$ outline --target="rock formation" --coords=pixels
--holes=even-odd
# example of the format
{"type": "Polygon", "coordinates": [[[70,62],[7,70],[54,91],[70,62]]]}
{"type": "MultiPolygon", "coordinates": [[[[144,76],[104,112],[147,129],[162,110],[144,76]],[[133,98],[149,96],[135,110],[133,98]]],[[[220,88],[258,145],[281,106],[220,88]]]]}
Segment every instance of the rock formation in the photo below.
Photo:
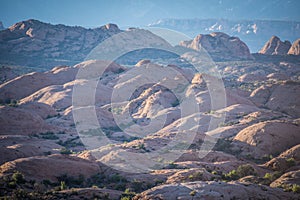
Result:
{"type": "Polygon", "coordinates": [[[298,39],[295,41],[294,42],[288,52],[288,54],[293,55],[300,55],[300,39],[298,39]]]}
{"type": "Polygon", "coordinates": [[[291,43],[289,41],[285,41],[283,42],[276,36],[272,36],[270,39],[263,47],[259,52],[259,53],[269,55],[286,55],[288,52],[291,46],[291,43]]]}
{"type": "Polygon", "coordinates": [[[252,59],[249,49],[246,44],[236,37],[231,37],[228,35],[224,33],[220,32],[213,32],[215,33],[207,34],[200,34],[195,37],[192,41],[184,41],[180,43],[180,45],[195,50],[199,51],[203,50],[207,52],[214,60],[241,60],[252,59]]]}
{"type": "Polygon", "coordinates": [[[100,28],[88,29],[77,26],[72,27],[59,24],[59,26],[41,22],[37,20],[30,19],[30,20],[19,22],[0,32],[0,48],[1,54],[0,59],[2,63],[7,63],[17,65],[40,67],[52,67],[56,65],[62,65],[64,64],[71,65],[84,60],[84,59],[89,52],[103,40],[117,33],[121,32],[117,26],[113,24],[109,24],[99,27],[100,28]]]}

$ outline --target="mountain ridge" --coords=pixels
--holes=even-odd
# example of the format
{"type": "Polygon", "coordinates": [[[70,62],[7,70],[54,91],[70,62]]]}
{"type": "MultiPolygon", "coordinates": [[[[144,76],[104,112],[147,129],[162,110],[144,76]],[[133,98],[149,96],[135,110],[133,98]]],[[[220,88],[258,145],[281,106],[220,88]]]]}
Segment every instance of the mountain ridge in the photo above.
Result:
{"type": "Polygon", "coordinates": [[[154,27],[169,28],[178,31],[182,32],[192,37],[194,37],[200,33],[209,33],[219,31],[224,32],[229,35],[237,36],[247,44],[250,49],[251,53],[257,52],[261,49],[264,43],[273,35],[275,35],[285,40],[294,41],[299,37],[300,33],[300,22],[296,21],[267,20],[240,20],[218,19],[201,19],[197,18],[193,19],[174,19],[171,18],[167,19],[161,19],[147,26],[154,27]]]}

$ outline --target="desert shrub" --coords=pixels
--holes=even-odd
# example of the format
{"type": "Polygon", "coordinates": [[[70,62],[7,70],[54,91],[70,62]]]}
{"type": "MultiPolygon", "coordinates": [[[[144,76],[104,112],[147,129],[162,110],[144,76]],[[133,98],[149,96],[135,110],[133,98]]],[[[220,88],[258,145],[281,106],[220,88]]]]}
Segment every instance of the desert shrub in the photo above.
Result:
{"type": "Polygon", "coordinates": [[[63,190],[67,189],[66,183],[63,181],[61,181],[60,184],[60,189],[63,190]]]}
{"type": "Polygon", "coordinates": [[[262,160],[266,162],[271,160],[272,158],[273,160],[273,155],[269,154],[271,155],[267,155],[267,154],[263,156],[262,159],[262,160]]]}
{"type": "Polygon", "coordinates": [[[189,192],[190,196],[192,196],[192,197],[196,195],[196,191],[194,190],[193,189],[190,193],[189,192]]]}
{"type": "Polygon", "coordinates": [[[12,195],[12,199],[27,199],[28,197],[27,192],[25,190],[21,189],[15,189],[17,190],[13,190],[12,195]]]}
{"type": "Polygon", "coordinates": [[[15,172],[12,176],[12,180],[16,183],[21,184],[25,183],[24,175],[20,172],[19,171],[15,172]]]}
{"type": "Polygon", "coordinates": [[[136,194],[136,193],[131,191],[128,187],[121,196],[121,200],[128,200],[126,199],[131,200],[136,194]]]}
{"type": "Polygon", "coordinates": [[[251,165],[247,164],[246,165],[242,165],[238,167],[236,173],[237,171],[237,175],[241,178],[249,175],[256,175],[256,171],[255,170],[251,165]]]}
{"type": "Polygon", "coordinates": [[[214,170],[214,171],[211,172],[211,174],[216,175],[218,175],[218,172],[214,170]]]}
{"type": "Polygon", "coordinates": [[[76,137],[71,139],[69,139],[63,142],[64,141],[60,140],[56,143],[67,148],[80,146],[84,146],[82,142],[80,140],[77,142],[75,141],[79,139],[79,136],[76,137]]]}
{"type": "Polygon", "coordinates": [[[224,175],[225,180],[237,180],[239,177],[237,174],[236,170],[233,170],[228,173],[224,175]]]}
{"type": "Polygon", "coordinates": [[[300,185],[296,184],[291,184],[293,185],[289,184],[282,184],[284,185],[279,186],[285,190],[283,191],[286,191],[291,192],[291,191],[295,193],[300,193],[300,185]]]}
{"type": "Polygon", "coordinates": [[[66,155],[72,154],[72,151],[66,148],[62,148],[60,151],[61,154],[66,155]]]}
{"type": "Polygon", "coordinates": [[[7,186],[12,189],[16,188],[17,184],[16,186],[16,182],[12,181],[8,183],[7,186]]]}
{"type": "Polygon", "coordinates": [[[167,169],[175,169],[179,166],[173,162],[172,162],[168,164],[167,169]]]}
{"type": "Polygon", "coordinates": [[[223,176],[224,179],[227,180],[236,180],[243,177],[250,175],[256,175],[256,171],[255,170],[251,165],[247,164],[246,165],[242,165],[240,166],[235,170],[233,170],[223,176]]]}
{"type": "Polygon", "coordinates": [[[44,133],[40,133],[42,139],[46,139],[53,140],[59,139],[58,135],[57,137],[53,132],[48,132],[50,131],[44,133]]]}
{"type": "Polygon", "coordinates": [[[191,180],[201,180],[203,175],[201,172],[196,172],[192,174],[187,177],[191,180]]]}
{"type": "Polygon", "coordinates": [[[62,182],[64,182],[63,184],[64,184],[70,187],[80,187],[84,185],[85,181],[85,179],[83,175],[79,175],[76,179],[76,177],[69,176],[66,174],[64,174],[58,177],[57,178],[57,179],[60,183],[61,187],[62,186],[62,182]]]}
{"type": "Polygon", "coordinates": [[[296,165],[295,159],[293,158],[287,158],[286,160],[288,167],[291,167],[296,165]]]}
{"type": "Polygon", "coordinates": [[[0,105],[5,105],[15,107],[19,106],[18,105],[18,101],[16,99],[12,99],[8,98],[4,100],[0,100],[0,105]]]}
{"type": "Polygon", "coordinates": [[[231,141],[226,139],[219,139],[215,145],[213,149],[216,151],[222,151],[227,153],[231,153],[231,141]]]}
{"type": "Polygon", "coordinates": [[[264,175],[264,179],[269,180],[269,183],[273,182],[275,180],[280,177],[282,173],[278,171],[273,172],[275,173],[267,173],[264,175]]]}
{"type": "Polygon", "coordinates": [[[123,182],[127,182],[126,178],[125,178],[118,174],[114,174],[109,177],[109,181],[114,183],[123,182]]]}
{"type": "Polygon", "coordinates": [[[295,193],[300,193],[300,185],[294,184],[293,183],[292,188],[291,190],[295,193]]]}

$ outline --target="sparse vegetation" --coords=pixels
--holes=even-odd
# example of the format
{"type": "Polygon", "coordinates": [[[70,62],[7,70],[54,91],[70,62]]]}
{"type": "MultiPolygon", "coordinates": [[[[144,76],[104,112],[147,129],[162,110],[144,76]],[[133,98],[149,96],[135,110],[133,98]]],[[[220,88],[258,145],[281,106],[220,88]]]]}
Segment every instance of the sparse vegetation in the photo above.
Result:
{"type": "Polygon", "coordinates": [[[286,160],[288,167],[292,167],[296,165],[295,159],[293,158],[287,158],[286,160]]]}
{"type": "Polygon", "coordinates": [[[267,173],[264,175],[264,179],[268,180],[267,181],[267,186],[269,184],[278,178],[282,175],[282,172],[276,171],[272,173],[267,173]]]}
{"type": "Polygon", "coordinates": [[[256,175],[256,171],[255,170],[251,165],[247,164],[239,166],[236,170],[233,170],[228,173],[222,176],[226,180],[236,180],[243,177],[251,175],[256,175]]]}
{"type": "Polygon", "coordinates": [[[20,172],[18,171],[16,172],[12,175],[12,179],[15,183],[20,184],[26,183],[25,182],[25,180],[24,175],[20,172]]]}
{"type": "Polygon", "coordinates": [[[44,133],[40,133],[40,134],[39,138],[52,140],[56,140],[60,138],[57,136],[52,132],[48,132],[50,131],[44,133]]]}
{"type": "Polygon", "coordinates": [[[196,172],[188,176],[189,180],[194,181],[198,180],[202,180],[203,174],[202,172],[196,172]]]}
{"type": "Polygon", "coordinates": [[[79,137],[78,135],[77,137],[69,139],[68,139],[65,141],[60,140],[56,143],[58,144],[65,147],[66,148],[70,148],[80,146],[84,146],[79,137]]]}
{"type": "Polygon", "coordinates": [[[4,105],[13,107],[17,107],[18,105],[18,101],[16,99],[12,99],[8,98],[4,100],[0,100],[0,105],[4,105]]]}
{"type": "Polygon", "coordinates": [[[74,152],[71,150],[66,148],[62,148],[60,151],[61,154],[66,155],[72,154],[74,152]]]}

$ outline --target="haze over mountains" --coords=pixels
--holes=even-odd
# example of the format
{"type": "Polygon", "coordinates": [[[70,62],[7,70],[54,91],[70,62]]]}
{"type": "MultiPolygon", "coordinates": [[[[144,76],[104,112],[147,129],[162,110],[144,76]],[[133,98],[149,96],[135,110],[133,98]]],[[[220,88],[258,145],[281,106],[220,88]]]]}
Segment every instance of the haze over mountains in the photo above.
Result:
{"type": "Polygon", "coordinates": [[[300,32],[300,22],[294,21],[286,21],[264,20],[239,20],[217,19],[162,19],[148,25],[154,27],[158,27],[167,28],[185,33],[191,37],[194,37],[200,33],[223,32],[229,35],[238,37],[247,44],[250,49],[252,53],[258,52],[262,47],[262,45],[274,35],[279,37],[284,40],[294,41],[299,38],[300,32]]]}
{"type": "MultiPolygon", "coordinates": [[[[0,63],[6,65],[17,65],[43,69],[48,69],[56,65],[73,65],[84,60],[95,47],[107,38],[118,33],[124,32],[124,30],[120,30],[116,24],[108,24],[99,28],[87,29],[82,27],[76,26],[54,25],[31,19],[26,21],[19,22],[0,32],[0,63]]],[[[284,36],[279,38],[296,38],[300,32],[299,23],[293,22],[267,21],[241,21],[239,22],[227,20],[168,20],[162,20],[150,26],[170,28],[184,32],[187,31],[191,34],[195,34],[193,44],[188,45],[188,41],[177,44],[181,46],[197,50],[196,46],[201,45],[209,52],[215,61],[226,60],[231,60],[252,59],[248,47],[255,43],[258,52],[271,37],[274,32],[284,36]],[[238,48],[243,43],[243,50],[238,48]],[[204,35],[204,33],[214,33],[211,35],[204,35]],[[221,45],[216,45],[220,43],[224,43],[221,45]]],[[[134,64],[146,56],[155,57],[168,56],[172,56],[162,52],[152,52],[149,50],[139,52],[131,53],[136,55],[130,57],[135,59],[125,61],[123,56],[119,61],[123,60],[123,64],[129,63],[134,64]]],[[[283,55],[281,48],[285,48],[284,52],[289,50],[290,44],[283,47],[283,44],[279,44],[279,53],[267,53],[274,50],[273,47],[279,39],[275,41],[271,41],[272,45],[263,48],[269,51],[263,50],[259,52],[267,55],[270,54],[283,55]]],[[[144,31],[144,34],[157,39],[154,40],[160,41],[164,39],[149,32],[144,31]]],[[[290,54],[297,54],[297,48],[294,44],[292,49],[290,54]]],[[[166,46],[170,45],[165,42],[166,46]]]]}

